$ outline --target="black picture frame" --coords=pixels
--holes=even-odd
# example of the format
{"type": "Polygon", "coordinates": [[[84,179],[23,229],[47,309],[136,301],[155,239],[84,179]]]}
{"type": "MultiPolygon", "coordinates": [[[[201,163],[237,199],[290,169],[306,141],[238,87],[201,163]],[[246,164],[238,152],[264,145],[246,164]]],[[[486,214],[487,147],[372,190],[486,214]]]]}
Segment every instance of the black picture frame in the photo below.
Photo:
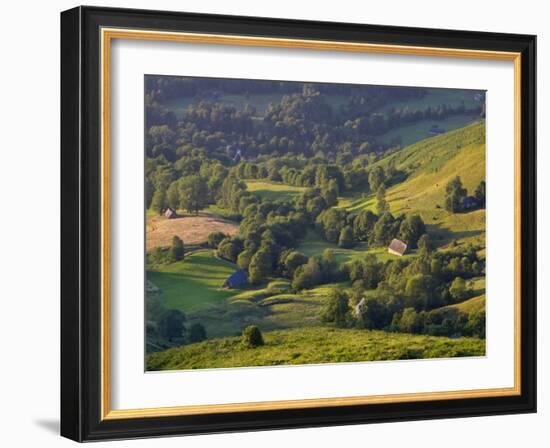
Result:
{"type": "Polygon", "coordinates": [[[526,35],[291,20],[91,7],[78,7],[61,13],[61,357],[61,435],[80,441],[291,428],[536,412],[536,61],[536,36],[526,35]],[[521,357],[521,395],[513,396],[314,408],[107,420],[101,420],[101,264],[100,241],[101,224],[100,81],[100,31],[101,27],[140,29],[347,42],[358,42],[412,46],[514,52],[521,53],[521,357]]]}

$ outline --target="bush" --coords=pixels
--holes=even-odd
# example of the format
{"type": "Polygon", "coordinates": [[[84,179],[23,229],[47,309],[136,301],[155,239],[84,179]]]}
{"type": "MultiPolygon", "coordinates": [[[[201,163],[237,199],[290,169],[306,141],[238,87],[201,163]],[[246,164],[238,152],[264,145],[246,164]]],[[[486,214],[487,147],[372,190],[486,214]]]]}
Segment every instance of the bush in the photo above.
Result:
{"type": "Polygon", "coordinates": [[[171,341],[175,338],[181,338],[185,330],[184,323],[186,320],[186,316],[180,310],[170,309],[165,312],[162,316],[159,323],[159,331],[161,336],[171,341]]]}
{"type": "Polygon", "coordinates": [[[189,332],[189,340],[191,343],[200,342],[206,339],[207,337],[206,331],[205,327],[201,324],[199,323],[195,323],[190,327],[189,332]]]}
{"type": "Polygon", "coordinates": [[[299,266],[295,271],[294,276],[292,282],[292,288],[296,291],[304,289],[308,289],[313,287],[321,283],[322,279],[322,272],[319,263],[315,257],[310,257],[307,263],[299,266]]]}
{"type": "Polygon", "coordinates": [[[216,252],[217,256],[221,258],[232,262],[236,262],[238,256],[243,249],[243,242],[241,239],[233,237],[234,238],[227,237],[222,240],[219,244],[218,248],[216,252]]]}
{"type": "Polygon", "coordinates": [[[354,242],[353,239],[353,232],[351,226],[345,226],[341,231],[339,236],[338,245],[343,248],[350,248],[352,247],[354,242]]]}
{"type": "Polygon", "coordinates": [[[333,322],[338,327],[347,327],[350,321],[350,314],[349,299],[346,293],[339,289],[335,289],[330,292],[322,312],[322,319],[327,322],[333,322]]]}
{"type": "Polygon", "coordinates": [[[485,310],[481,310],[473,313],[469,316],[468,321],[465,327],[465,333],[475,337],[482,338],[486,338],[486,324],[485,322],[486,318],[485,314],[485,310]]]}
{"type": "Polygon", "coordinates": [[[242,337],[242,343],[245,347],[252,348],[265,345],[262,334],[259,328],[255,325],[250,325],[243,330],[242,337]]]}
{"type": "Polygon", "coordinates": [[[184,255],[184,245],[183,240],[176,235],[174,235],[172,240],[172,244],[170,250],[170,256],[173,261],[178,261],[183,259],[184,255]]]}
{"type": "Polygon", "coordinates": [[[224,233],[217,231],[215,232],[211,232],[208,236],[207,242],[209,247],[215,249],[217,249],[221,241],[225,239],[227,237],[224,233]]]}
{"type": "Polygon", "coordinates": [[[451,296],[457,301],[461,301],[465,299],[469,296],[471,292],[467,286],[465,280],[460,277],[456,277],[453,281],[449,289],[451,296]]]}

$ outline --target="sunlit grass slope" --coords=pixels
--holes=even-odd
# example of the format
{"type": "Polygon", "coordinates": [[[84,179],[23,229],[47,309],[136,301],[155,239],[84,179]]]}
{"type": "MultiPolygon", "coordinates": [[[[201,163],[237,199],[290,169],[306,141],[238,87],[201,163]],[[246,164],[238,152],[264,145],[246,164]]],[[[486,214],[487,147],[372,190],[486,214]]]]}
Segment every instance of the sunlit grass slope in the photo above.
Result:
{"type": "Polygon", "coordinates": [[[452,339],[448,338],[351,329],[341,329],[322,327],[299,328],[264,333],[265,346],[253,348],[247,348],[242,345],[239,337],[232,337],[207,341],[148,355],[147,370],[164,370],[256,366],[264,366],[352,362],[449,357],[480,356],[485,355],[485,340],[470,338],[452,339]]]}

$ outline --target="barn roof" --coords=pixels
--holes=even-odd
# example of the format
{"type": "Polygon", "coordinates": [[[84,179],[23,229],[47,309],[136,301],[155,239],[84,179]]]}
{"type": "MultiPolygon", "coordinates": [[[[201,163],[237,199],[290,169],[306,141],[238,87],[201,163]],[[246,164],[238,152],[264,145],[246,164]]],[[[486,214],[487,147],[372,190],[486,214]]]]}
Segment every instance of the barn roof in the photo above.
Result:
{"type": "Polygon", "coordinates": [[[402,241],[398,239],[393,239],[388,247],[388,250],[390,250],[399,254],[402,255],[406,252],[407,248],[407,244],[402,241]]]}
{"type": "Polygon", "coordinates": [[[245,285],[248,281],[248,275],[245,270],[239,269],[230,275],[226,280],[224,284],[225,287],[233,288],[237,288],[245,285]]]}
{"type": "Polygon", "coordinates": [[[356,316],[359,316],[361,313],[362,308],[366,302],[366,298],[364,297],[362,297],[360,301],[356,304],[354,308],[354,312],[356,316]]]}
{"type": "Polygon", "coordinates": [[[170,207],[168,207],[165,211],[164,213],[165,217],[169,218],[172,217],[176,216],[176,211],[170,207]]]}

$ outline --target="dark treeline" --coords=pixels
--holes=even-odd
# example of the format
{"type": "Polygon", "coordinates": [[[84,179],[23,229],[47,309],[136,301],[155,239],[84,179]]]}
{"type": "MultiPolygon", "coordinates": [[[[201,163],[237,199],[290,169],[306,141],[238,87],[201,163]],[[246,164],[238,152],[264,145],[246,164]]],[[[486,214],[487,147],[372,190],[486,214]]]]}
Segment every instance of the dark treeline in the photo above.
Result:
{"type": "Polygon", "coordinates": [[[469,113],[478,115],[483,112],[481,104],[468,111],[463,104],[410,109],[406,107],[381,111],[380,108],[394,100],[426,95],[426,89],[321,84],[285,83],[268,81],[202,80],[150,77],[145,84],[154,84],[146,92],[147,152],[149,157],[163,156],[170,161],[176,161],[187,146],[204,149],[209,156],[227,163],[234,158],[237,152],[247,159],[254,159],[262,155],[302,154],[308,157],[322,155],[334,161],[338,153],[345,152],[354,155],[381,152],[392,146],[377,140],[378,136],[392,129],[425,119],[438,120],[452,115],[469,113]],[[275,92],[289,90],[278,102],[269,104],[263,117],[257,117],[255,108],[249,104],[241,110],[217,101],[217,96],[209,85],[220,85],[224,93],[239,91],[241,95],[250,82],[251,90],[275,88],[275,92]],[[198,89],[201,85],[208,94],[201,95],[187,110],[183,118],[179,121],[174,113],[163,108],[161,99],[178,89],[198,89]],[[337,107],[329,102],[327,94],[343,89],[351,92],[347,102],[337,107]]]}
{"type": "MultiPolygon", "coordinates": [[[[256,94],[293,94],[302,92],[304,83],[298,82],[263,80],[208,78],[190,78],[170,76],[153,76],[145,77],[145,90],[149,98],[154,101],[161,101],[181,97],[198,97],[215,99],[220,93],[245,95],[256,94]]],[[[382,105],[385,101],[394,99],[421,98],[425,95],[427,90],[423,88],[414,88],[410,87],[359,85],[336,83],[310,83],[316,90],[323,94],[342,95],[354,97],[353,104],[360,104],[365,103],[367,98],[372,105],[382,105]]]]}

